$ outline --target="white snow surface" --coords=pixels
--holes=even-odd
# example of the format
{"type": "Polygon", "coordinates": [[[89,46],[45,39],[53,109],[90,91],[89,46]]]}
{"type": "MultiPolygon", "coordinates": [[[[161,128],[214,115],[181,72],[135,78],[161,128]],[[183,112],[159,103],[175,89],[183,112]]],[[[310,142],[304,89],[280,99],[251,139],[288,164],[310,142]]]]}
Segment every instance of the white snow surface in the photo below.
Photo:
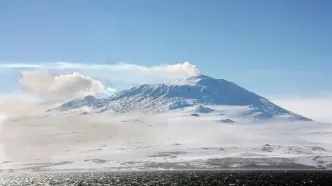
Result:
{"type": "MultiPolygon", "coordinates": [[[[87,170],[106,170],[183,169],[222,169],[245,168],[323,168],[330,169],[332,164],[332,125],[327,123],[321,123],[309,121],[291,122],[281,122],[277,120],[261,123],[248,122],[244,119],[233,117],[234,123],[221,122],[226,116],[213,113],[200,113],[199,117],[188,115],[188,110],[175,110],[167,113],[151,114],[133,112],[125,114],[119,114],[109,111],[99,113],[71,115],[56,117],[35,117],[5,121],[2,125],[0,139],[5,155],[1,160],[1,170],[6,171],[64,171],[87,170]]],[[[239,106],[238,110],[244,109],[239,106]]]]}

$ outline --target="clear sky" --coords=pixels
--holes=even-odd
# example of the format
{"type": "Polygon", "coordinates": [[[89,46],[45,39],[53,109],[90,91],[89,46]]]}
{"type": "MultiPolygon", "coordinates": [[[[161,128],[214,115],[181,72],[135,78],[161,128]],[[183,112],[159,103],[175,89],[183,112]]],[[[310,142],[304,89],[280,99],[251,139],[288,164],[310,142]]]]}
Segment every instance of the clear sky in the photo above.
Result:
{"type": "MultiPolygon", "coordinates": [[[[275,1],[257,0],[246,1],[196,0],[169,0],[165,1],[147,0],[58,0],[54,1],[36,0],[31,1],[19,0],[1,0],[0,5],[0,63],[14,63],[63,62],[86,63],[124,62],[138,65],[151,66],[162,64],[172,64],[188,61],[197,66],[203,74],[219,78],[225,78],[253,91],[264,95],[275,96],[293,95],[308,96],[319,94],[330,94],[332,90],[332,1],[328,0],[315,1],[311,0],[279,0],[275,1]]],[[[0,84],[5,84],[9,87],[14,87],[6,77],[11,73],[2,69],[0,76],[0,84]]]]}

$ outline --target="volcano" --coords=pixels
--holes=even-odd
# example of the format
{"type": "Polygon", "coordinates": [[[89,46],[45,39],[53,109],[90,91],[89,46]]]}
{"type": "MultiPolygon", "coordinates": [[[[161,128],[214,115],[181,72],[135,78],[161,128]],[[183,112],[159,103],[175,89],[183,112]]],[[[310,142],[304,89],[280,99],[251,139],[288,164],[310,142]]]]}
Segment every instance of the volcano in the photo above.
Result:
{"type": "Polygon", "coordinates": [[[222,79],[217,79],[204,75],[200,75],[177,81],[167,84],[144,84],[132,87],[128,89],[119,92],[106,99],[97,99],[92,96],[88,96],[84,98],[79,98],[64,104],[54,109],[49,110],[48,113],[58,113],[85,112],[85,113],[110,111],[118,113],[123,113],[133,111],[143,111],[151,113],[161,113],[185,110],[194,114],[208,114],[215,113],[221,115],[230,115],[245,118],[251,118],[255,120],[260,120],[278,118],[294,121],[299,120],[306,121],[310,121],[310,119],[294,113],[280,107],[265,98],[247,90],[239,86],[232,82],[222,79]]]}

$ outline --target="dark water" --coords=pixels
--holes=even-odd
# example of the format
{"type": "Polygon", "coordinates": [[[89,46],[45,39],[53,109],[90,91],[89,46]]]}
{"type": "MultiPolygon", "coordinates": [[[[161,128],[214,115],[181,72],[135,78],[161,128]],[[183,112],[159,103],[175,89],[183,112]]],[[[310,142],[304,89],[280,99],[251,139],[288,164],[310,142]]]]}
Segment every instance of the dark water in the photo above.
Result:
{"type": "Polygon", "coordinates": [[[277,186],[288,185],[292,186],[301,185],[309,185],[332,186],[332,171],[154,171],[146,172],[140,171],[142,172],[85,172],[55,173],[42,173],[20,174],[0,174],[0,184],[8,186],[17,185],[21,186],[22,185],[226,185],[230,186],[235,185],[245,186],[252,185],[273,185],[277,186]]]}

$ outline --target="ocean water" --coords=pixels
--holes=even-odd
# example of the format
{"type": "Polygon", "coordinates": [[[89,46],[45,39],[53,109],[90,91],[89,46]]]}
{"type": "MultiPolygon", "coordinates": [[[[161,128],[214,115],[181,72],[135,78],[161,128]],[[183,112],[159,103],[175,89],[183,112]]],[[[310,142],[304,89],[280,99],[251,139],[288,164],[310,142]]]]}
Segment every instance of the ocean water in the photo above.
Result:
{"type": "Polygon", "coordinates": [[[238,186],[260,185],[273,185],[278,186],[287,185],[291,186],[296,185],[313,185],[328,186],[332,185],[332,171],[320,171],[316,170],[312,171],[270,171],[272,170],[264,171],[216,171],[196,171],[134,171],[112,172],[62,172],[22,173],[0,174],[0,185],[12,186],[33,185],[99,185],[171,185],[219,185],[238,186]]]}

